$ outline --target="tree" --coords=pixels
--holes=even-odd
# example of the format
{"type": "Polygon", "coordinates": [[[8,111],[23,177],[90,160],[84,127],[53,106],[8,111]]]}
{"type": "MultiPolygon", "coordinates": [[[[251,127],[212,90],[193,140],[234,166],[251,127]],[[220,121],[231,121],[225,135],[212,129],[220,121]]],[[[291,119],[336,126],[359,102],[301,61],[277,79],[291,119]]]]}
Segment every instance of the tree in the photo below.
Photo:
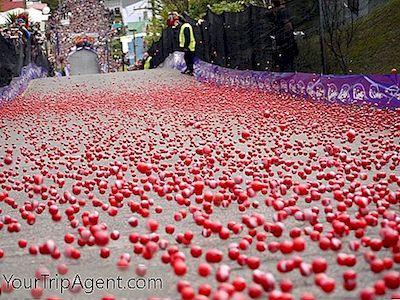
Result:
{"type": "Polygon", "coordinates": [[[323,12],[322,16],[325,29],[325,43],[335,59],[343,73],[346,74],[349,72],[349,66],[351,62],[351,57],[350,53],[353,41],[358,28],[358,24],[356,21],[357,14],[352,10],[348,6],[343,0],[321,0],[323,4],[323,12]]]}
{"type": "Polygon", "coordinates": [[[57,9],[59,2],[59,0],[42,0],[43,3],[47,3],[51,10],[53,10],[57,9]]]}
{"type": "Polygon", "coordinates": [[[219,15],[225,12],[233,12],[231,13],[239,12],[243,11],[246,7],[247,5],[246,1],[236,1],[232,2],[226,1],[221,1],[223,2],[216,3],[211,6],[210,7],[212,12],[219,15]]]}
{"type": "Polygon", "coordinates": [[[214,13],[219,14],[226,12],[239,12],[244,10],[247,6],[252,5],[263,6],[265,7],[269,5],[270,0],[189,0],[150,0],[149,3],[151,8],[153,12],[153,16],[159,16],[166,12],[175,11],[181,14],[186,13],[190,15],[194,19],[198,20],[205,16],[208,9],[211,9],[214,13]]]}
{"type": "Polygon", "coordinates": [[[203,19],[209,9],[216,14],[221,14],[225,12],[241,12],[249,5],[268,6],[270,1],[268,0],[189,0],[149,0],[149,5],[151,8],[153,14],[153,18],[148,25],[147,31],[146,42],[148,46],[155,42],[160,38],[162,30],[165,29],[169,11],[175,11],[181,14],[185,13],[195,20],[203,19]]]}
{"type": "Polygon", "coordinates": [[[14,24],[15,24],[18,14],[14,12],[11,12],[7,14],[5,18],[6,18],[6,21],[8,26],[14,24]]]}

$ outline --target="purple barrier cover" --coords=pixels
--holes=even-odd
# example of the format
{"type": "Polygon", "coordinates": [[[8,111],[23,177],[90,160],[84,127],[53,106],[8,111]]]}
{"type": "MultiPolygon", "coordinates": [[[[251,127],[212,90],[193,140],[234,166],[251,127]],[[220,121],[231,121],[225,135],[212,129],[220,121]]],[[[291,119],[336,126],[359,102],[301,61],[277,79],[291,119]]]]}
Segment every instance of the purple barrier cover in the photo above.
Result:
{"type": "Polygon", "coordinates": [[[281,73],[250,71],[244,71],[225,68],[197,60],[195,64],[195,75],[197,80],[215,84],[262,89],[260,90],[280,92],[315,100],[341,104],[371,105],[378,108],[393,109],[400,108],[400,78],[396,75],[325,75],[306,73],[281,73]]]}
{"type": "Polygon", "coordinates": [[[16,97],[24,92],[28,86],[31,80],[39,78],[47,77],[48,71],[43,68],[38,66],[34,64],[30,64],[22,68],[20,76],[14,78],[9,85],[4,87],[0,88],[0,106],[12,100],[16,97]]]}
{"type": "Polygon", "coordinates": [[[164,67],[175,69],[180,71],[184,71],[186,68],[186,64],[184,60],[184,53],[182,52],[175,51],[166,58],[162,65],[164,67]]]}

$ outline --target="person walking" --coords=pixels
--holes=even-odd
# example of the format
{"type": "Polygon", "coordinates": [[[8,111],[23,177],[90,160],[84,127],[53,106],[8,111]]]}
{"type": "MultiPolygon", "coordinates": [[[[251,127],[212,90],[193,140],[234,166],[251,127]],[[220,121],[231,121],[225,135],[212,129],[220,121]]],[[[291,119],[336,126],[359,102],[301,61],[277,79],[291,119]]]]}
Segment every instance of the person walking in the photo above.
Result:
{"type": "Polygon", "coordinates": [[[192,25],[187,22],[181,15],[179,18],[179,23],[180,28],[179,33],[179,47],[183,50],[184,54],[184,59],[187,67],[185,71],[181,72],[184,74],[193,75],[194,69],[194,61],[196,45],[196,42],[192,25]]]}

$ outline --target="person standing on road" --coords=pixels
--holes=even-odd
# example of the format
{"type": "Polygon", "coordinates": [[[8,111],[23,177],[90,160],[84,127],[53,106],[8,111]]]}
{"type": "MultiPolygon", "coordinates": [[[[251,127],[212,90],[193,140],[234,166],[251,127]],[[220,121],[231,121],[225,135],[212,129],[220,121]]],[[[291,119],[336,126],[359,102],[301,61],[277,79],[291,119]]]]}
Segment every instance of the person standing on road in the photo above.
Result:
{"type": "Polygon", "coordinates": [[[144,70],[152,69],[154,67],[153,65],[152,56],[151,56],[146,52],[143,57],[144,65],[144,70]]]}
{"type": "Polygon", "coordinates": [[[187,67],[183,74],[193,75],[194,67],[194,60],[195,54],[196,42],[192,25],[187,22],[181,15],[179,18],[180,25],[179,36],[179,47],[183,50],[184,54],[184,59],[187,67]]]}

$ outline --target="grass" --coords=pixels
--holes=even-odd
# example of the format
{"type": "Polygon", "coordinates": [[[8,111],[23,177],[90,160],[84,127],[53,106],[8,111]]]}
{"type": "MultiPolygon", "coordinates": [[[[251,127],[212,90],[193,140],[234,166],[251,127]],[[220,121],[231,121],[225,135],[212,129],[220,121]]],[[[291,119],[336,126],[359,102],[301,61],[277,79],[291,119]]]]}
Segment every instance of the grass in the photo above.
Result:
{"type": "Polygon", "coordinates": [[[355,41],[351,50],[353,62],[350,68],[356,73],[389,73],[393,67],[400,68],[400,0],[391,0],[386,4],[378,8],[369,15],[359,20],[360,26],[358,31],[355,37],[355,41]]]}
{"type": "MultiPolygon", "coordinates": [[[[363,74],[373,73],[378,74],[388,74],[394,66],[400,70],[400,0],[390,0],[389,2],[377,8],[371,13],[357,21],[359,25],[351,49],[351,57],[352,61],[349,67],[352,73],[363,74]]],[[[300,55],[297,59],[298,70],[304,72],[321,72],[319,36],[313,36],[299,42],[300,55]]],[[[342,73],[332,56],[328,52],[328,69],[329,73],[342,73]]]]}

